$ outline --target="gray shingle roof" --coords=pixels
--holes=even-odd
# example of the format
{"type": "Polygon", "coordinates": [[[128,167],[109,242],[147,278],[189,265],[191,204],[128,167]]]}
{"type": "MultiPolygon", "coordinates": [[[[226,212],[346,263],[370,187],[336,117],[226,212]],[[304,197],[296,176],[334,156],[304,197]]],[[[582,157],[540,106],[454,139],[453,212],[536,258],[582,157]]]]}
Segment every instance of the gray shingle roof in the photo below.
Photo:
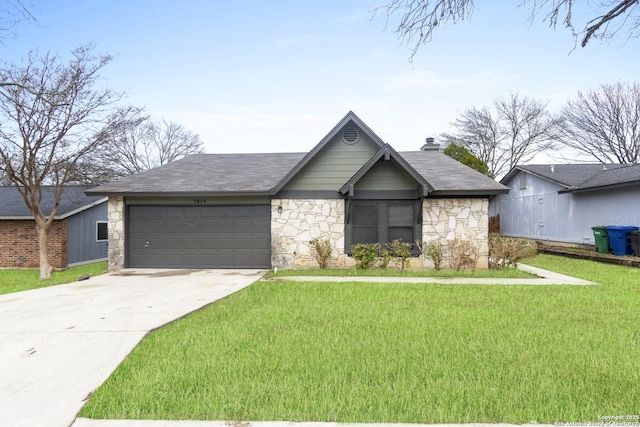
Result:
{"type": "Polygon", "coordinates": [[[524,171],[548,180],[562,186],[568,191],[573,191],[590,190],[603,187],[619,186],[632,184],[640,181],[640,164],[562,164],[558,165],[528,165],[518,166],[501,181],[506,182],[519,170],[524,171]]]}
{"type": "Polygon", "coordinates": [[[261,153],[259,154],[195,154],[162,166],[136,174],[90,190],[88,194],[127,194],[131,195],[188,193],[195,194],[267,193],[280,182],[287,173],[303,158],[306,153],[261,153]]]}
{"type": "Polygon", "coordinates": [[[399,152],[415,170],[424,177],[434,189],[434,193],[451,194],[477,193],[479,194],[495,194],[508,192],[508,188],[492,179],[470,168],[463,165],[459,162],[439,151],[414,151],[410,152],[399,152]]]}
{"type": "MultiPolygon", "coordinates": [[[[103,199],[101,196],[89,196],[84,193],[90,187],[82,186],[67,186],[63,190],[59,207],[55,218],[63,218],[76,211],[85,207],[89,207],[103,199]]],[[[33,218],[21,195],[14,186],[0,186],[0,218],[33,218]]],[[[53,206],[54,200],[54,196],[53,187],[43,187],[43,198],[41,204],[43,208],[44,212],[50,212],[53,206]]]]}
{"type": "MultiPolygon", "coordinates": [[[[89,194],[155,195],[202,194],[213,195],[236,194],[259,194],[268,195],[303,158],[308,153],[263,153],[261,154],[200,154],[192,155],[163,166],[118,180],[90,190],[89,194]]],[[[474,193],[485,195],[509,191],[505,186],[467,167],[438,151],[417,151],[399,153],[409,164],[433,186],[435,192],[448,193],[474,193]]]]}

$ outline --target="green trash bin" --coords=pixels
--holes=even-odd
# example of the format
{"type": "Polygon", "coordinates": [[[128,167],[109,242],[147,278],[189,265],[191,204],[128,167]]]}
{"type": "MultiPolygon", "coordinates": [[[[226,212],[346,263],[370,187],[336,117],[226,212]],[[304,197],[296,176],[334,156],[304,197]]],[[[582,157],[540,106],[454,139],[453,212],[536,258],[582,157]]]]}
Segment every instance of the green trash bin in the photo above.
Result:
{"type": "Polygon", "coordinates": [[[604,226],[597,226],[592,228],[594,235],[596,248],[596,252],[601,253],[610,254],[609,245],[609,239],[606,227],[604,226]]]}

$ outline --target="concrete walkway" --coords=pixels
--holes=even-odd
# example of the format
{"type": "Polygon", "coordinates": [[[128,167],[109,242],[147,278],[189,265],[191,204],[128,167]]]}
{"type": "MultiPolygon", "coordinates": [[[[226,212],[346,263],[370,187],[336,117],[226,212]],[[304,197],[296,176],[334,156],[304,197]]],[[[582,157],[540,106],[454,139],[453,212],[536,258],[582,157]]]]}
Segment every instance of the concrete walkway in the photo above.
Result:
{"type": "Polygon", "coordinates": [[[124,270],[120,272],[98,276],[85,281],[4,295],[0,295],[0,427],[69,427],[91,393],[101,385],[130,352],[148,332],[239,290],[258,280],[266,272],[254,270],[124,270]]]}
{"type": "Polygon", "coordinates": [[[336,276],[284,276],[275,278],[275,280],[286,280],[306,282],[363,282],[386,283],[420,283],[443,284],[465,284],[488,285],[596,285],[596,283],[557,273],[524,264],[519,264],[517,268],[537,276],[537,278],[506,278],[502,279],[488,278],[453,278],[431,277],[379,277],[357,276],[340,277],[336,276]]]}

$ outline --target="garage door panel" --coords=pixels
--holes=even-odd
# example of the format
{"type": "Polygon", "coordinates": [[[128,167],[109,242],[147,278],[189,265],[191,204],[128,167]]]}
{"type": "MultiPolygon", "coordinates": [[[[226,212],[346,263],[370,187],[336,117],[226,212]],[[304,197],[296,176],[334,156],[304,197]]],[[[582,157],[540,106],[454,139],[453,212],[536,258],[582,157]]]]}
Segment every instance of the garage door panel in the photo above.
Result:
{"type": "Polygon", "coordinates": [[[270,227],[270,208],[267,204],[254,206],[208,206],[186,207],[146,206],[129,206],[127,212],[128,231],[127,248],[127,264],[131,267],[207,268],[269,268],[271,260],[270,227]]]}

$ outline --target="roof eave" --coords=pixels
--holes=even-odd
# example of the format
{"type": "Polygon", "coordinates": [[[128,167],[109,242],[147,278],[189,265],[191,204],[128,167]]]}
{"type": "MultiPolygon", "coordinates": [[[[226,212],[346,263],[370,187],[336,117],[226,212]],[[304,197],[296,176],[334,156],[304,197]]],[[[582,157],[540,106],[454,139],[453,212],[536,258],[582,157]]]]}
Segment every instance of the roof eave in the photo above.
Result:
{"type": "Polygon", "coordinates": [[[640,180],[631,181],[598,186],[578,187],[570,188],[558,191],[559,194],[574,193],[605,190],[609,189],[627,187],[631,186],[640,185],[640,180]]]}
{"type": "Polygon", "coordinates": [[[273,195],[272,190],[262,190],[258,191],[228,191],[224,192],[198,191],[173,191],[169,192],[161,191],[146,191],[142,192],[130,191],[105,191],[86,193],[90,195],[98,195],[124,197],[231,197],[254,196],[269,196],[273,195]]]}
{"type": "Polygon", "coordinates": [[[481,197],[492,196],[509,193],[509,188],[505,189],[478,190],[435,190],[428,195],[431,197],[445,197],[454,196],[458,197],[462,196],[467,197],[481,197]]]}

